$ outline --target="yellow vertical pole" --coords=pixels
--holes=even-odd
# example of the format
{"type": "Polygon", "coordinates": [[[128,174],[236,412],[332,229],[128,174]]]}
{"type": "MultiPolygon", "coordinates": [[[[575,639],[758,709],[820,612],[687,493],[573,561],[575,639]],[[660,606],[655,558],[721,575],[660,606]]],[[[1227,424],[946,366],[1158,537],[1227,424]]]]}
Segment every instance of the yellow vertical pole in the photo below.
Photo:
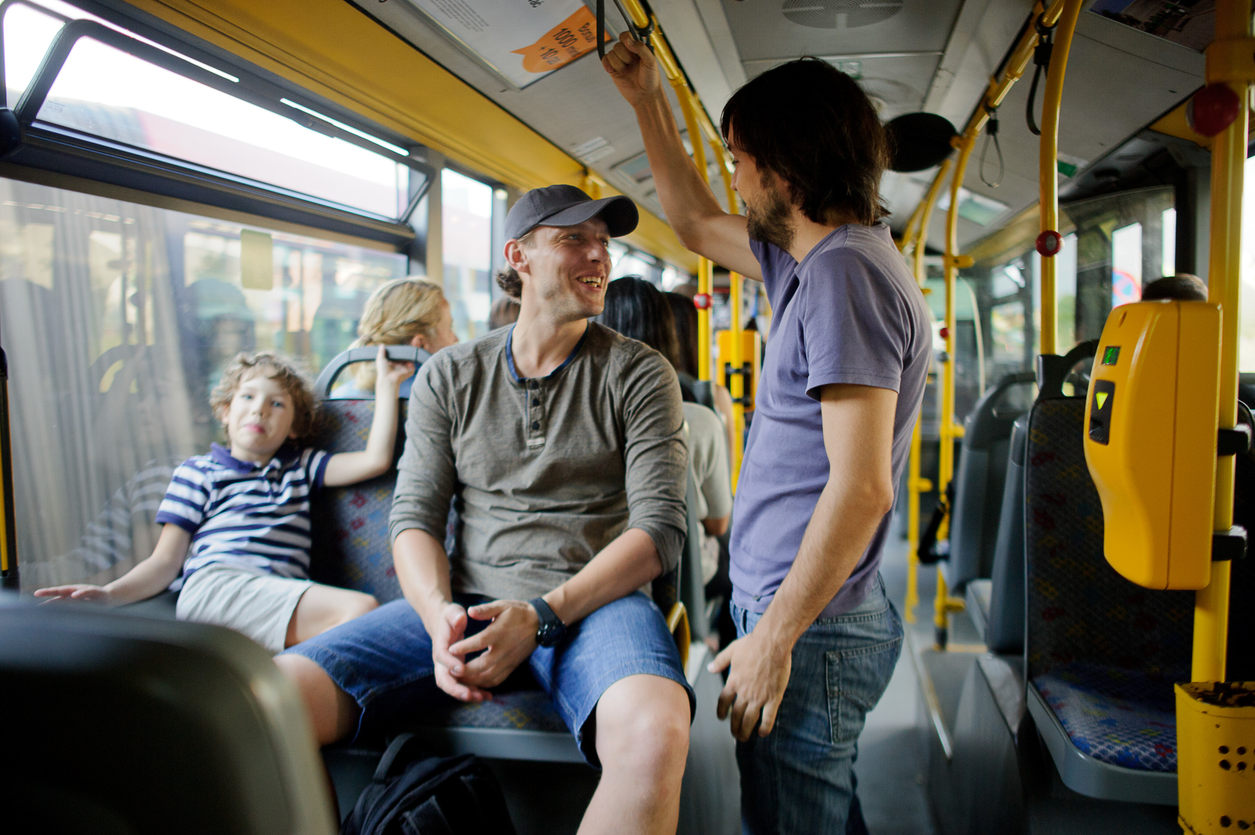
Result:
{"type": "Polygon", "coordinates": [[[1038,239],[1038,250],[1041,255],[1041,353],[1052,354],[1057,352],[1056,255],[1058,251],[1058,186],[1057,173],[1058,131],[1064,78],[1073,35],[1083,0],[1065,0],[1056,31],[1043,97],[1043,107],[1039,154],[1040,227],[1043,236],[1038,239]]]}
{"type": "MultiPolygon", "coordinates": [[[[739,482],[739,474],[743,453],[743,442],[745,405],[744,400],[749,394],[747,377],[740,373],[733,373],[728,380],[729,393],[733,402],[733,414],[734,436],[737,440],[733,445],[731,452],[731,481],[734,494],[739,482]]],[[[745,361],[742,338],[743,326],[741,319],[743,287],[741,275],[730,273],[730,307],[732,312],[731,323],[730,355],[723,359],[735,370],[739,372],[745,361]]]]}
{"type": "Polygon", "coordinates": [[[2,347],[0,347],[0,587],[14,589],[18,587],[15,516],[12,475],[11,439],[9,421],[7,360],[2,347]]]}
{"type": "MultiPolygon", "coordinates": [[[[738,386],[729,381],[729,392],[733,400],[733,435],[736,440],[731,449],[731,482],[734,495],[739,481],[739,473],[744,452],[745,406],[740,399],[753,396],[753,392],[747,391],[744,377],[736,376],[742,380],[738,386]]],[[[732,271],[729,276],[730,288],[730,305],[734,314],[731,321],[731,355],[727,360],[736,368],[741,368],[745,360],[742,341],[743,325],[740,314],[743,289],[743,277],[732,271]]],[[[715,147],[712,139],[712,154],[721,161],[718,167],[724,184],[728,210],[732,214],[738,213],[736,193],[732,185],[731,175],[727,165],[723,164],[722,145],[715,147]]]]}
{"type": "MultiPolygon", "coordinates": [[[[950,204],[947,211],[946,250],[944,261],[945,287],[945,356],[942,366],[942,393],[939,436],[938,481],[939,501],[944,500],[944,492],[952,479],[954,468],[954,441],[961,436],[962,429],[955,424],[955,381],[954,376],[956,343],[955,336],[957,322],[954,302],[956,293],[958,270],[971,264],[971,258],[958,253],[957,230],[961,186],[978,131],[972,130],[964,134],[958,141],[958,154],[950,190],[950,204]]],[[[938,570],[934,606],[934,623],[939,646],[944,644],[948,632],[949,612],[954,608],[949,597],[944,575],[938,570]]],[[[938,533],[938,539],[945,537],[947,526],[944,522],[938,533]]]]}
{"type": "MultiPolygon", "coordinates": [[[[692,151],[692,159],[704,183],[708,181],[705,149],[701,134],[695,105],[682,75],[677,74],[669,77],[680,105],[692,151]]],[[[699,379],[711,380],[711,313],[709,307],[698,308],[698,347],[699,379]]],[[[709,298],[712,293],[713,264],[703,256],[699,259],[698,280],[698,292],[709,298]]]]}
{"type": "MultiPolygon", "coordinates": [[[[1207,78],[1210,83],[1228,82],[1238,97],[1238,118],[1215,138],[1212,143],[1209,301],[1221,304],[1221,360],[1219,398],[1219,428],[1231,428],[1236,424],[1237,374],[1237,344],[1239,323],[1242,205],[1249,119],[1247,106],[1250,84],[1251,0],[1222,0],[1216,4],[1216,40],[1207,51],[1207,78]],[[1246,40],[1248,45],[1244,50],[1233,50],[1231,42],[1246,40]]],[[[1192,678],[1196,681],[1224,681],[1228,634],[1230,563],[1213,560],[1210,585],[1196,593],[1192,663],[1192,678]]],[[[1234,457],[1225,455],[1217,460],[1214,517],[1215,530],[1226,533],[1232,524],[1234,457]]]]}
{"type": "MultiPolygon", "coordinates": [[[[698,308],[698,362],[699,380],[713,380],[711,369],[712,365],[711,346],[712,341],[711,318],[711,311],[709,307],[698,308]]],[[[713,272],[713,265],[710,260],[703,257],[699,259],[698,278],[698,292],[709,298],[712,294],[713,272]]]]}
{"type": "MultiPolygon", "coordinates": [[[[919,509],[920,495],[933,489],[932,481],[921,477],[921,460],[922,449],[921,416],[917,420],[913,429],[908,468],[908,515],[907,534],[908,548],[907,585],[904,603],[904,616],[909,624],[915,622],[914,607],[919,603],[918,582],[918,552],[920,516],[919,509]]],[[[908,225],[908,236],[904,236],[903,243],[910,246],[913,237],[912,265],[914,277],[922,289],[926,279],[924,259],[927,243],[927,230],[940,188],[950,171],[952,159],[946,159],[939,169],[923,200],[908,225]]]]}

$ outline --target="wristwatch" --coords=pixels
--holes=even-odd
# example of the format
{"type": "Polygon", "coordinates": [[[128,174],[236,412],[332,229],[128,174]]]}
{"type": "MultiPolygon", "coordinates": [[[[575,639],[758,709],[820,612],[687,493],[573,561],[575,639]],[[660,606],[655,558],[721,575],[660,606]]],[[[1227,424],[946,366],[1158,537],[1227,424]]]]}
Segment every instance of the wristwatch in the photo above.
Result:
{"type": "Polygon", "coordinates": [[[538,597],[528,601],[538,615],[539,621],[536,637],[538,645],[544,647],[552,647],[556,645],[565,637],[566,627],[543,598],[538,597]]]}

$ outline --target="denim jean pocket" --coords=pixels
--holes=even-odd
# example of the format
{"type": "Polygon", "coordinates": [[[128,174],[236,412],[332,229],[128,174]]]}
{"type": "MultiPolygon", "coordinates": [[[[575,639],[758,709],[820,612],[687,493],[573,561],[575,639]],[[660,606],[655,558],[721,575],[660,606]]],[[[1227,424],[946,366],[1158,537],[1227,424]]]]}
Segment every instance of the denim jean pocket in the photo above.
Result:
{"type": "Polygon", "coordinates": [[[829,718],[833,745],[852,745],[857,739],[864,725],[866,715],[876,704],[886,690],[900,653],[902,638],[896,637],[890,640],[861,647],[826,652],[826,675],[829,718]]]}

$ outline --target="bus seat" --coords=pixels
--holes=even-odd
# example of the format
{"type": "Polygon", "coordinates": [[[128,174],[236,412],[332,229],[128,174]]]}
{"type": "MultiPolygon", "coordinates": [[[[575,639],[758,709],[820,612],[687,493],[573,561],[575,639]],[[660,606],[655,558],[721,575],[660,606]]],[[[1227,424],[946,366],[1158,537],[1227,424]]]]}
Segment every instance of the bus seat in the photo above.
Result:
{"type": "Polygon", "coordinates": [[[686,495],[686,532],[684,552],[680,567],[679,586],[676,596],[684,605],[689,616],[692,638],[696,640],[704,640],[717,630],[717,607],[727,603],[720,598],[707,599],[702,567],[702,539],[704,532],[697,514],[697,486],[690,462],[687,472],[686,495]]]}
{"type": "Polygon", "coordinates": [[[942,564],[948,587],[960,593],[971,579],[991,577],[995,541],[998,533],[999,516],[987,511],[993,501],[1002,495],[1007,469],[1008,447],[1014,421],[1032,402],[1030,390],[1036,379],[1034,372],[1025,371],[1008,374],[979,399],[965,422],[955,481],[955,497],[950,529],[949,561],[942,564]]]}
{"type": "MultiPolygon", "coordinates": [[[[395,467],[403,448],[407,400],[402,398],[399,405],[398,430],[393,452],[393,467],[385,474],[363,482],[317,491],[311,499],[311,516],[319,532],[314,538],[311,550],[311,577],[318,582],[355,589],[372,594],[382,603],[402,596],[392,563],[388,523],[396,475],[395,467]]],[[[375,345],[341,351],[319,374],[314,384],[314,395],[320,399],[316,446],[331,452],[365,448],[374,413],[374,394],[345,396],[332,393],[340,374],[351,364],[374,361],[377,351],[375,345]]],[[[428,352],[407,346],[388,346],[389,360],[419,365],[429,357],[428,352]]]]}
{"type": "MultiPolygon", "coordinates": [[[[974,622],[982,629],[987,648],[998,655],[1022,654],[1024,645],[1025,611],[1024,572],[1025,552],[1024,529],[1024,471],[1028,432],[1028,415],[1023,413],[1013,420],[1007,445],[1001,504],[998,516],[988,580],[983,580],[970,599],[974,622]]],[[[1039,355],[1034,375],[1038,391],[1037,400],[1064,397],[1064,384],[1079,385],[1084,378],[1073,373],[1076,365],[1092,360],[1099,341],[1089,340],[1078,344],[1065,355],[1039,355]]]]}
{"type": "Polygon", "coordinates": [[[19,832],[100,833],[234,833],[258,835],[334,833],[336,826],[326,782],[299,695],[262,649],[234,631],[215,626],[144,617],[96,606],[40,605],[7,593],[0,595],[0,709],[7,718],[6,831],[19,832]]]}
{"type": "Polygon", "coordinates": [[[985,591],[984,641],[989,651],[999,654],[1022,654],[1024,638],[1024,459],[1027,443],[1027,415],[1022,415],[1014,422],[1008,446],[1008,455],[990,578],[970,581],[969,586],[977,584],[974,606],[982,606],[981,594],[985,591]]]}
{"type": "Polygon", "coordinates": [[[1047,397],[1045,392],[1030,412],[1025,460],[1025,519],[1027,615],[1025,646],[1028,708],[1065,785],[1084,795],[1106,799],[1167,804],[1177,803],[1175,726],[1173,681],[1189,680],[1193,594],[1145,590],[1119,576],[1104,559],[1102,508],[1083,456],[1084,397],[1047,397]]]}

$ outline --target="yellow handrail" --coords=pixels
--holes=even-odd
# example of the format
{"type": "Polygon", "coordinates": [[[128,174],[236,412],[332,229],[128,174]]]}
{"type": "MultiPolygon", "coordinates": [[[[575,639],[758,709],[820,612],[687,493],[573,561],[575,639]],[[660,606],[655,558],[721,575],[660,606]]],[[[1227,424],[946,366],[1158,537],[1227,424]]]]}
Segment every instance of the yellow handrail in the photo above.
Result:
{"type": "MultiPolygon", "coordinates": [[[[652,17],[637,0],[624,0],[622,7],[636,28],[649,31],[648,40],[660,68],[671,84],[681,108],[695,164],[703,181],[709,183],[707,159],[702,139],[710,143],[712,155],[724,181],[729,212],[736,213],[737,204],[729,173],[730,161],[720,133],[709,118],[680,68],[656,18],[652,17]]],[[[739,374],[727,381],[733,400],[734,435],[738,442],[733,444],[731,464],[732,487],[736,490],[743,450],[739,440],[743,434],[745,409],[739,399],[750,394],[745,390],[746,382],[739,374]]],[[[723,359],[738,370],[743,362],[741,341],[742,325],[740,318],[740,275],[730,274],[731,329],[732,345],[729,357],[723,359]]],[[[699,308],[698,323],[699,377],[704,380],[712,379],[710,308],[699,308]]],[[[708,297],[712,294],[713,262],[701,257],[698,267],[698,291],[708,297]]]]}
{"type": "MultiPolygon", "coordinates": [[[[744,451],[745,407],[741,399],[753,393],[746,392],[744,377],[738,376],[742,381],[739,386],[728,388],[733,401],[733,439],[730,463],[732,488],[735,493],[739,480],[739,473],[744,451]]],[[[728,360],[734,368],[742,368],[744,361],[742,339],[743,328],[740,313],[741,308],[742,276],[734,272],[729,273],[730,292],[730,306],[734,314],[731,318],[731,354],[728,360]]],[[[737,199],[729,168],[724,159],[725,150],[721,142],[711,139],[712,147],[719,162],[718,168],[724,185],[729,212],[737,213],[737,199]]]]}
{"type": "Polygon", "coordinates": [[[5,587],[16,587],[16,536],[13,494],[11,449],[8,416],[9,412],[7,387],[8,379],[6,359],[0,347],[0,583],[5,587]]]}
{"type": "MultiPolygon", "coordinates": [[[[1223,0],[1216,4],[1216,39],[1208,49],[1206,71],[1208,83],[1229,83],[1241,104],[1236,121],[1215,137],[1212,144],[1209,302],[1221,304],[1219,428],[1232,428],[1236,424],[1238,327],[1239,323],[1242,205],[1249,118],[1247,104],[1253,76],[1251,62],[1251,0],[1223,0]]],[[[1230,563],[1213,560],[1210,585],[1196,593],[1192,663],[1192,678],[1196,681],[1220,681],[1225,679],[1229,610],[1230,563]]],[[[1235,461],[1231,455],[1217,458],[1214,523],[1217,532],[1227,532],[1232,524],[1233,485],[1235,461]]]]}
{"type": "MultiPolygon", "coordinates": [[[[920,463],[922,443],[921,427],[923,418],[920,414],[913,429],[908,468],[908,522],[907,526],[908,560],[907,589],[904,604],[904,615],[908,623],[915,623],[914,607],[919,603],[918,586],[919,505],[920,495],[933,489],[933,482],[920,476],[920,463]]],[[[927,191],[908,225],[908,234],[903,236],[903,250],[908,246],[913,247],[913,274],[921,289],[925,282],[924,261],[929,220],[943,180],[953,162],[948,157],[942,164],[937,176],[927,191]]]]}
{"type": "Polygon", "coordinates": [[[1042,121],[1039,151],[1040,231],[1055,238],[1048,247],[1038,247],[1041,254],[1041,320],[1040,341],[1042,354],[1052,354],[1057,352],[1057,311],[1055,285],[1058,232],[1058,179],[1057,175],[1058,129],[1064,78],[1072,40],[1082,4],[1081,0],[1065,0],[1063,12],[1058,23],[1044,90],[1042,121]]]}
{"type": "MultiPolygon", "coordinates": [[[[958,141],[958,155],[951,180],[950,199],[946,220],[946,250],[944,258],[945,298],[944,334],[945,355],[942,361],[942,391],[939,426],[938,485],[939,494],[938,501],[944,501],[945,490],[953,478],[954,464],[954,442],[962,436],[962,428],[954,420],[956,327],[955,299],[958,271],[962,267],[970,266],[971,259],[958,253],[957,229],[961,187],[970,155],[975,146],[977,131],[968,131],[958,141]]],[[[944,647],[947,637],[949,612],[962,608],[962,603],[949,597],[944,575],[939,571],[936,578],[936,590],[934,602],[934,618],[938,647],[944,647]]],[[[939,541],[948,534],[948,513],[935,535],[939,541]]]]}

